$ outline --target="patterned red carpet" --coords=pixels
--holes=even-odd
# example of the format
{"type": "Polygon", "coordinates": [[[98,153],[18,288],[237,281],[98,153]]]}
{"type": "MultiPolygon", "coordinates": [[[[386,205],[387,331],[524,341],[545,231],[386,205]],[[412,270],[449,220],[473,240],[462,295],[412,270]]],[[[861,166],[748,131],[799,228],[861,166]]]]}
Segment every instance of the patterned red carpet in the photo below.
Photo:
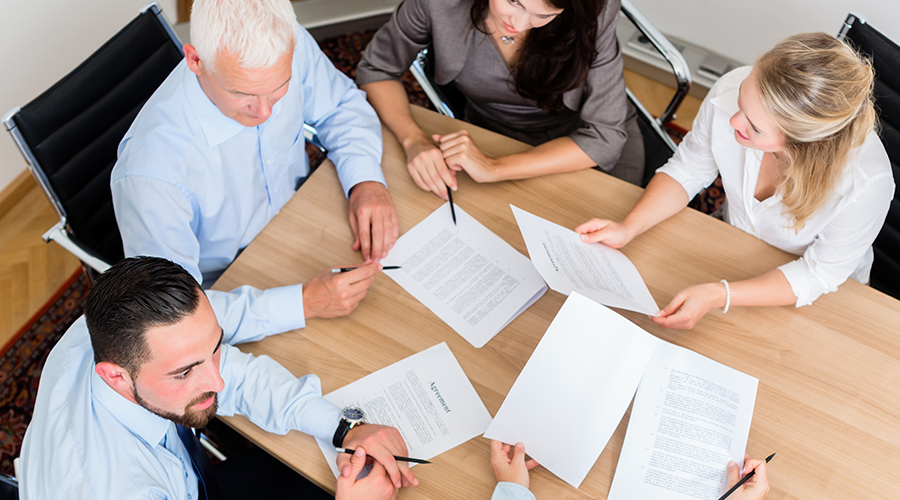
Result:
{"type": "Polygon", "coordinates": [[[13,343],[0,357],[0,473],[13,475],[12,460],[18,456],[25,430],[32,416],[41,370],[51,349],[74,321],[82,315],[84,299],[89,287],[85,275],[80,272],[64,286],[56,297],[40,316],[15,337],[13,343]]]}

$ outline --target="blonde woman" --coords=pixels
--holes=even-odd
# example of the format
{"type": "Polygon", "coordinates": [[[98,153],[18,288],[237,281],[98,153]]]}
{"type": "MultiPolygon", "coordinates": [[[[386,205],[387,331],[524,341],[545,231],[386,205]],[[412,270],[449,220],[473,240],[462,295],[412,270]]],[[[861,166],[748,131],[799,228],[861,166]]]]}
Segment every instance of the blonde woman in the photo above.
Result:
{"type": "Polygon", "coordinates": [[[873,258],[871,246],[884,221],[894,190],[889,160],[875,131],[876,117],[872,102],[873,73],[870,65],[846,45],[825,32],[792,35],[759,58],[754,66],[736,69],[720,79],[707,95],[690,132],[669,162],[658,171],[631,212],[620,223],[595,218],[576,228],[586,242],[600,242],[618,249],[649,228],[680,211],[695,194],[721,174],[728,203],[727,222],[799,258],[765,274],[744,281],[707,283],[684,288],[653,320],[665,328],[692,328],[712,307],[752,306],[809,305],[820,295],[833,291],[849,277],[867,284],[873,258]]]}

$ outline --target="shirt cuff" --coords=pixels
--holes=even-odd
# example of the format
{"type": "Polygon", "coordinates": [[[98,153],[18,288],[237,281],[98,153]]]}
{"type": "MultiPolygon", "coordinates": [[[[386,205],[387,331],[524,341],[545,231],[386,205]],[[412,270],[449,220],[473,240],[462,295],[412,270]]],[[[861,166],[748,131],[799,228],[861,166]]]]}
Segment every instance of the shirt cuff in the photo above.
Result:
{"type": "MultiPolygon", "coordinates": [[[[331,442],[340,420],[341,413],[341,409],[321,396],[310,402],[305,409],[298,426],[296,428],[305,433],[330,443],[331,442]]],[[[317,375],[311,374],[298,379],[302,384],[309,383],[317,387],[321,394],[321,383],[317,375]]]]}
{"type": "Polygon", "coordinates": [[[380,168],[375,169],[369,168],[350,168],[344,167],[338,171],[338,176],[346,197],[349,198],[350,190],[359,183],[371,181],[378,182],[387,187],[386,181],[380,168]]]}
{"type": "Polygon", "coordinates": [[[502,481],[497,483],[493,494],[490,500],[535,500],[535,497],[532,492],[523,486],[516,483],[502,481]]]}
{"type": "Polygon", "coordinates": [[[305,321],[302,291],[302,284],[272,288],[267,291],[269,312],[270,331],[278,333],[285,332],[305,327],[305,321]]]}

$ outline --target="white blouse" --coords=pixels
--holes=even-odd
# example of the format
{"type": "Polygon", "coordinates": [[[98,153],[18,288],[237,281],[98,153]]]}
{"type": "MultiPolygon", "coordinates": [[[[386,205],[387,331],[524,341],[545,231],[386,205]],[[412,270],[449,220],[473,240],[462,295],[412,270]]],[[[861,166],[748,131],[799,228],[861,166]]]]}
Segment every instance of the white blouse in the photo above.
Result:
{"type": "Polygon", "coordinates": [[[822,294],[834,291],[849,277],[868,284],[873,257],[872,244],[883,224],[895,191],[889,159],[876,133],[871,131],[862,146],[852,152],[843,178],[831,199],[811,217],[800,232],[790,228],[791,218],[783,213],[782,197],[779,192],[761,202],[754,197],[763,152],[740,145],[735,139],[729,120],[738,110],[737,101],[740,83],[750,74],[750,66],[736,69],[719,79],[703,102],[692,128],[668,163],[658,170],[679,182],[691,198],[721,175],[727,202],[727,221],[734,226],[800,258],[778,268],[783,272],[797,298],[796,306],[809,305],[822,294]]]}

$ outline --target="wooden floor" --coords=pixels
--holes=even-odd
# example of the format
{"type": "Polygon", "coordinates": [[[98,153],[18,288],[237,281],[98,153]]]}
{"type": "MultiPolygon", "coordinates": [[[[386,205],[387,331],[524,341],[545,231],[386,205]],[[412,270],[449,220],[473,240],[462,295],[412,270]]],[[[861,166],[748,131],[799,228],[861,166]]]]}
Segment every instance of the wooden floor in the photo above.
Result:
{"type": "MultiPolygon", "coordinates": [[[[54,210],[35,183],[26,196],[0,218],[0,346],[4,345],[53,295],[80,266],[79,261],[55,243],[45,243],[39,237],[58,220],[54,210]]],[[[649,111],[657,115],[662,112],[673,94],[673,90],[643,76],[626,70],[625,75],[628,86],[638,97],[649,111]]],[[[680,109],[674,124],[688,130],[699,107],[700,100],[688,95],[680,109]]]]}
{"type": "Polygon", "coordinates": [[[53,295],[80,267],[79,261],[55,243],[46,243],[39,237],[59,219],[41,190],[35,186],[0,219],[0,346],[4,345],[32,316],[40,310],[53,295]]]}

